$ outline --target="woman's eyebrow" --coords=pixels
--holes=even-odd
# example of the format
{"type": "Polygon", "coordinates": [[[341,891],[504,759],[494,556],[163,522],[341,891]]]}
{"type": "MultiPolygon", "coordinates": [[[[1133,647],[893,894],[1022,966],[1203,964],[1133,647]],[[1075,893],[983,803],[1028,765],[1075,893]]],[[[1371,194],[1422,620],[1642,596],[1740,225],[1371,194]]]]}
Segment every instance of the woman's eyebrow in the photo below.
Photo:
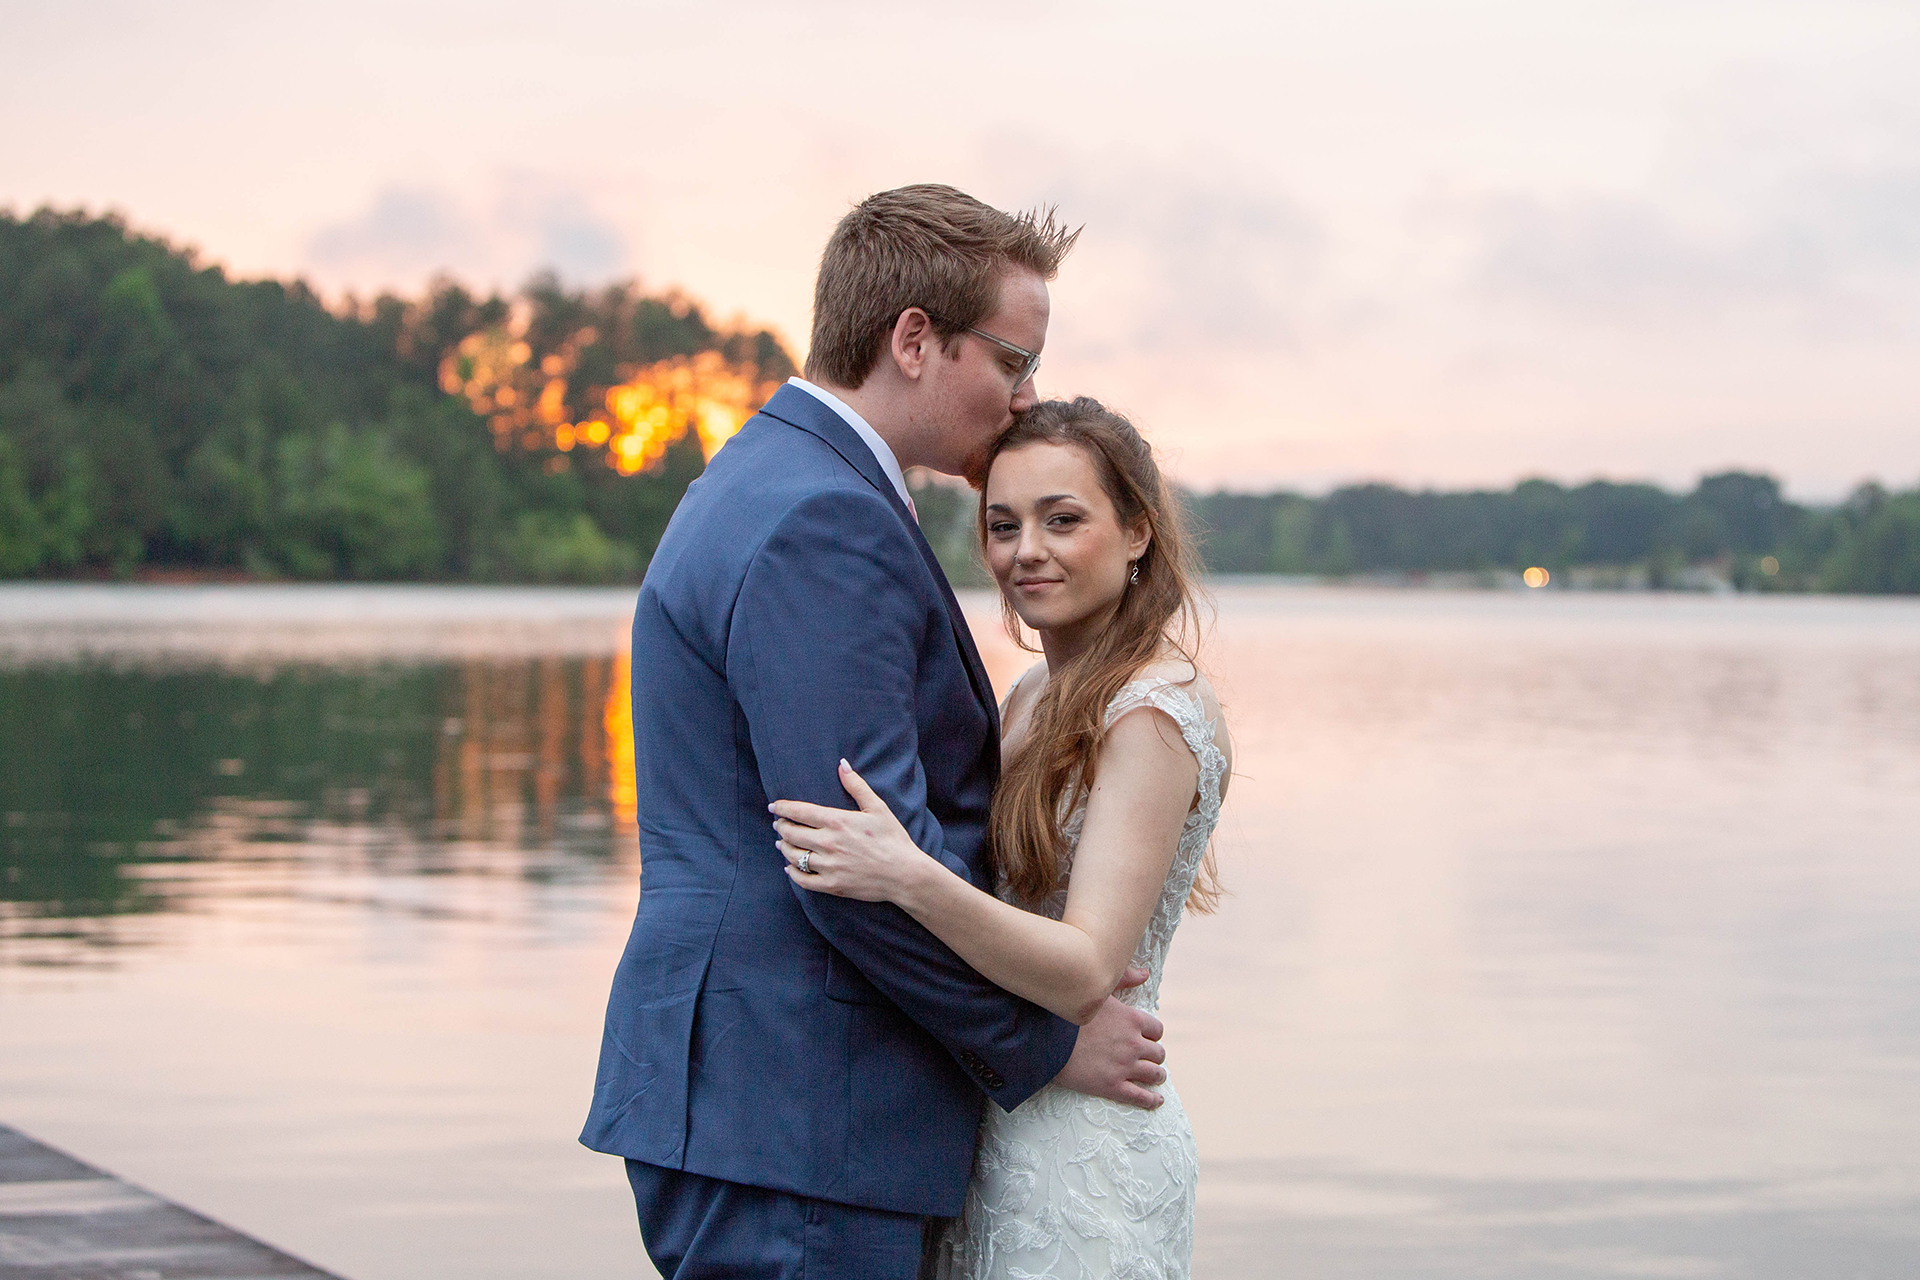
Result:
{"type": "MultiPolygon", "coordinates": [[[[1034,500],[1033,506],[1044,506],[1063,501],[1081,501],[1076,495],[1069,493],[1062,493],[1042,496],[1034,500]]],[[[1003,503],[989,503],[985,509],[991,512],[1001,512],[1009,514],[1014,514],[1013,508],[1003,503]]]]}

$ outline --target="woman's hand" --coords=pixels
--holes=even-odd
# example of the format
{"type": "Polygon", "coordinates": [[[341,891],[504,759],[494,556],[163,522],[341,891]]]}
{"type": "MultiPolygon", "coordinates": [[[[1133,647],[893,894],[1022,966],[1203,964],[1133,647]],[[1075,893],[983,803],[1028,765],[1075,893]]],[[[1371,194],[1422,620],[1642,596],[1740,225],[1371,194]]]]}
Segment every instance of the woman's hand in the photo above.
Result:
{"type": "Polygon", "coordinates": [[[839,763],[840,781],[859,807],[853,811],[781,799],[769,805],[778,839],[777,847],[787,860],[787,873],[794,882],[807,890],[867,901],[886,901],[905,906],[915,883],[938,865],[918,847],[886,804],[843,758],[839,763]]]}

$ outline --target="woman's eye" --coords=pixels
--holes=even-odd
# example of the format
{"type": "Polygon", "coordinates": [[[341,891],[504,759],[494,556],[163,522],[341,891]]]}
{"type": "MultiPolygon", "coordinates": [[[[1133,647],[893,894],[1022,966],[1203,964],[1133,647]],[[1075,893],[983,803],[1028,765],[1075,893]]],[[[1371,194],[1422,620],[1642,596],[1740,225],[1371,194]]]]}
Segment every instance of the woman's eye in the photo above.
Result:
{"type": "Polygon", "coordinates": [[[1017,526],[1009,522],[996,522],[988,526],[989,534],[995,536],[1005,536],[1017,531],[1017,526]]]}
{"type": "Polygon", "coordinates": [[[1081,518],[1077,515],[1063,513],[1050,517],[1049,523],[1056,526],[1064,526],[1079,523],[1081,518]]]}

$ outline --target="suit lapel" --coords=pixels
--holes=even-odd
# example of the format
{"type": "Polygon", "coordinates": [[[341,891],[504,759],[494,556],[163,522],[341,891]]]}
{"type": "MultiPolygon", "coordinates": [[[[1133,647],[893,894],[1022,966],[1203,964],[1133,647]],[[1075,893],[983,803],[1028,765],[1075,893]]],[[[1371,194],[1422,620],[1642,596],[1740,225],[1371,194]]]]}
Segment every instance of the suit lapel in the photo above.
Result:
{"type": "Polygon", "coordinates": [[[945,573],[915,520],[907,513],[906,522],[920,552],[942,592],[952,629],[959,644],[973,690],[987,712],[992,732],[992,741],[997,744],[1000,737],[998,703],[969,627],[945,573]]]}
{"type": "Polygon", "coordinates": [[[1000,729],[997,700],[961,608],[947,578],[925,536],[866,442],[833,410],[802,389],[784,384],[759,412],[812,434],[830,446],[888,501],[907,530],[940,589],[952,631],[961,652],[971,686],[989,716],[993,743],[998,744],[1000,729]]]}

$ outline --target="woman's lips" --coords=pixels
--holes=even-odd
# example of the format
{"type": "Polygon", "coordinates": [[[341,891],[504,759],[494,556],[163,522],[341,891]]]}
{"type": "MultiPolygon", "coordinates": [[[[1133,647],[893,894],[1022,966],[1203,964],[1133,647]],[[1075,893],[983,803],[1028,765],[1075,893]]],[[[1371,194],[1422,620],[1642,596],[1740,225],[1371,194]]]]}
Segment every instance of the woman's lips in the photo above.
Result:
{"type": "Polygon", "coordinates": [[[1033,591],[1051,586],[1060,585],[1062,580],[1054,579],[1032,579],[1028,580],[1016,580],[1015,585],[1018,589],[1025,591],[1033,591]]]}

